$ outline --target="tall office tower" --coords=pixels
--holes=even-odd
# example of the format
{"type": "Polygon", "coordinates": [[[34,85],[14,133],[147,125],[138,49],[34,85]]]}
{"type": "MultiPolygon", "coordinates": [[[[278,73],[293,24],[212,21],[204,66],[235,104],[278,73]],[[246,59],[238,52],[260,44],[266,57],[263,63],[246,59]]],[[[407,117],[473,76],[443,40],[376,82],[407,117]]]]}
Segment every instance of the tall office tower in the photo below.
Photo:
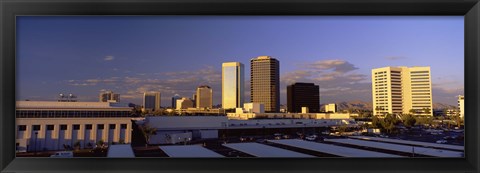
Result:
{"type": "Polygon", "coordinates": [[[224,109],[241,108],[244,103],[244,65],[239,62],[226,62],[222,64],[222,106],[224,109]]]}
{"type": "Polygon", "coordinates": [[[151,111],[155,111],[160,109],[160,92],[145,92],[144,94],[143,101],[144,109],[147,110],[151,111]]]}
{"type": "Polygon", "coordinates": [[[175,94],[172,98],[172,102],[171,107],[174,109],[176,109],[177,106],[176,105],[177,100],[181,99],[183,97],[181,97],[177,94],[175,94]]]}
{"type": "Polygon", "coordinates": [[[120,102],[120,94],[116,94],[111,91],[104,91],[106,92],[101,92],[99,96],[99,101],[102,102],[120,102]]]}
{"type": "Polygon", "coordinates": [[[372,89],[373,109],[374,115],[383,115],[388,113],[393,114],[403,114],[426,115],[433,116],[432,103],[431,77],[430,72],[430,67],[406,67],[402,66],[400,67],[387,67],[372,69],[372,89]]]}
{"type": "Polygon", "coordinates": [[[297,113],[302,112],[302,107],[308,107],[309,112],[316,113],[316,112],[320,112],[319,91],[319,86],[314,84],[315,83],[295,83],[287,86],[287,110],[288,112],[297,113]]]}
{"type": "Polygon", "coordinates": [[[269,56],[259,56],[259,57],[251,59],[251,103],[263,103],[265,107],[265,112],[279,112],[280,106],[280,92],[279,87],[280,83],[279,76],[279,61],[269,56]]]}
{"type": "Polygon", "coordinates": [[[459,115],[460,114],[459,116],[462,118],[464,118],[465,111],[464,108],[464,97],[463,95],[459,95],[458,98],[459,115]]]}
{"type": "Polygon", "coordinates": [[[196,91],[196,96],[197,98],[195,100],[196,104],[196,108],[212,108],[213,102],[213,96],[212,89],[210,86],[202,85],[203,86],[199,86],[196,91]]]}

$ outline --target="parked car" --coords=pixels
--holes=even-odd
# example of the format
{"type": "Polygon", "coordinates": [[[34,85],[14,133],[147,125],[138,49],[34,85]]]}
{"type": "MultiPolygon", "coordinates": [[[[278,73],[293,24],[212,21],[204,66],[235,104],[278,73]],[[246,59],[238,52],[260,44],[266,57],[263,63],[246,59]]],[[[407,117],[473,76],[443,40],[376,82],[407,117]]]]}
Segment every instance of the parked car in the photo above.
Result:
{"type": "Polygon", "coordinates": [[[317,135],[310,135],[312,136],[308,136],[304,139],[311,141],[313,141],[317,139],[317,135]]]}
{"type": "Polygon", "coordinates": [[[444,144],[447,143],[447,140],[437,140],[436,143],[440,144],[444,144]]]}
{"type": "Polygon", "coordinates": [[[59,151],[61,152],[56,152],[56,153],[50,156],[51,157],[56,157],[65,158],[69,158],[73,157],[73,152],[71,151],[59,151]]]}

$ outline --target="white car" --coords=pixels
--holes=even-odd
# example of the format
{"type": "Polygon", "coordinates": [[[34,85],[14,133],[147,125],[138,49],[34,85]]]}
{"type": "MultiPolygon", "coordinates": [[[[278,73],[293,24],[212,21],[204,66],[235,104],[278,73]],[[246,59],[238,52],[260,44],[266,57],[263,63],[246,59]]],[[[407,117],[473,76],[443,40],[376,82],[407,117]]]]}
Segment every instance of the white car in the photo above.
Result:
{"type": "Polygon", "coordinates": [[[435,142],[439,144],[443,144],[447,143],[447,140],[439,140],[435,142]]]}
{"type": "Polygon", "coordinates": [[[311,141],[313,141],[317,139],[317,136],[316,135],[312,135],[307,137],[304,139],[311,141]]]}
{"type": "Polygon", "coordinates": [[[73,156],[73,152],[71,151],[60,151],[62,152],[57,152],[49,157],[53,157],[68,158],[72,158],[73,156]]]}

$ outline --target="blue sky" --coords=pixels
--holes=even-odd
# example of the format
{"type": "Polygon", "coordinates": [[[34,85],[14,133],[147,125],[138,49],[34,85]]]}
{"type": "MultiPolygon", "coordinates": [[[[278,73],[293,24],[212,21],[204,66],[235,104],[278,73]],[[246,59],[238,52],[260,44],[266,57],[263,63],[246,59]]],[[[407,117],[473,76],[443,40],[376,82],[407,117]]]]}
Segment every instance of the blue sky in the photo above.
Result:
{"type": "MultiPolygon", "coordinates": [[[[162,98],[162,106],[170,106],[170,98],[176,93],[190,98],[197,86],[206,84],[213,88],[215,104],[221,104],[221,63],[229,61],[238,61],[245,64],[247,85],[249,83],[250,59],[262,55],[272,56],[280,61],[281,85],[281,103],[286,104],[286,85],[293,82],[313,82],[320,86],[320,103],[361,100],[371,102],[371,89],[370,74],[372,68],[388,66],[431,66],[433,91],[433,101],[455,105],[456,100],[455,96],[464,93],[464,27],[463,16],[272,16],[83,16],[17,16],[17,100],[54,100],[59,93],[73,93],[78,95],[80,101],[97,101],[99,91],[110,90],[121,94],[122,101],[141,104],[142,92],[151,90],[160,91],[162,98]]],[[[249,101],[249,86],[247,86],[246,101],[249,101]]]]}

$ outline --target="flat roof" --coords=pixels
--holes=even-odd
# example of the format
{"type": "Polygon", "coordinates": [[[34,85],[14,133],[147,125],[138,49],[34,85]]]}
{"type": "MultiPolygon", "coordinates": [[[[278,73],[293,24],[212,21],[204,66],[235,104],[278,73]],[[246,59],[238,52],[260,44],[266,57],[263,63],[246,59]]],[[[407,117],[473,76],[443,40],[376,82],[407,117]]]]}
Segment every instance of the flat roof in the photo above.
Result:
{"type": "Polygon", "coordinates": [[[133,109],[127,106],[129,105],[123,103],[101,102],[69,102],[47,101],[16,101],[16,108],[19,109],[89,109],[93,108],[124,109],[133,109]]]}
{"type": "Polygon", "coordinates": [[[307,141],[295,139],[285,139],[281,140],[268,140],[269,142],[290,146],[320,152],[345,157],[401,157],[403,156],[396,155],[377,152],[371,151],[352,148],[345,147],[333,145],[307,141]]]}
{"type": "Polygon", "coordinates": [[[191,158],[206,157],[224,157],[224,156],[203,147],[199,145],[176,145],[172,146],[159,146],[159,148],[163,151],[170,157],[182,157],[187,158],[187,157],[191,158]]]}
{"type": "Polygon", "coordinates": [[[314,157],[314,156],[296,152],[279,148],[266,145],[257,143],[232,143],[228,144],[222,144],[222,145],[242,152],[258,157],[306,157],[304,158],[310,157],[314,157]]]}
{"type": "Polygon", "coordinates": [[[133,150],[130,144],[119,144],[117,145],[109,145],[107,155],[107,157],[126,158],[131,158],[135,157],[133,150]]]}
{"type": "Polygon", "coordinates": [[[325,139],[325,141],[328,141],[338,143],[347,144],[366,147],[382,149],[401,152],[410,153],[414,152],[416,154],[439,157],[462,157],[463,153],[464,152],[460,152],[445,150],[430,148],[412,146],[404,145],[379,142],[368,141],[355,139],[325,139]]]}
{"type": "Polygon", "coordinates": [[[432,143],[416,141],[403,140],[384,138],[375,137],[363,136],[350,136],[350,138],[366,140],[379,141],[384,142],[388,142],[400,144],[407,144],[412,145],[425,146],[439,148],[447,149],[464,151],[464,146],[453,145],[443,144],[432,143]]]}

